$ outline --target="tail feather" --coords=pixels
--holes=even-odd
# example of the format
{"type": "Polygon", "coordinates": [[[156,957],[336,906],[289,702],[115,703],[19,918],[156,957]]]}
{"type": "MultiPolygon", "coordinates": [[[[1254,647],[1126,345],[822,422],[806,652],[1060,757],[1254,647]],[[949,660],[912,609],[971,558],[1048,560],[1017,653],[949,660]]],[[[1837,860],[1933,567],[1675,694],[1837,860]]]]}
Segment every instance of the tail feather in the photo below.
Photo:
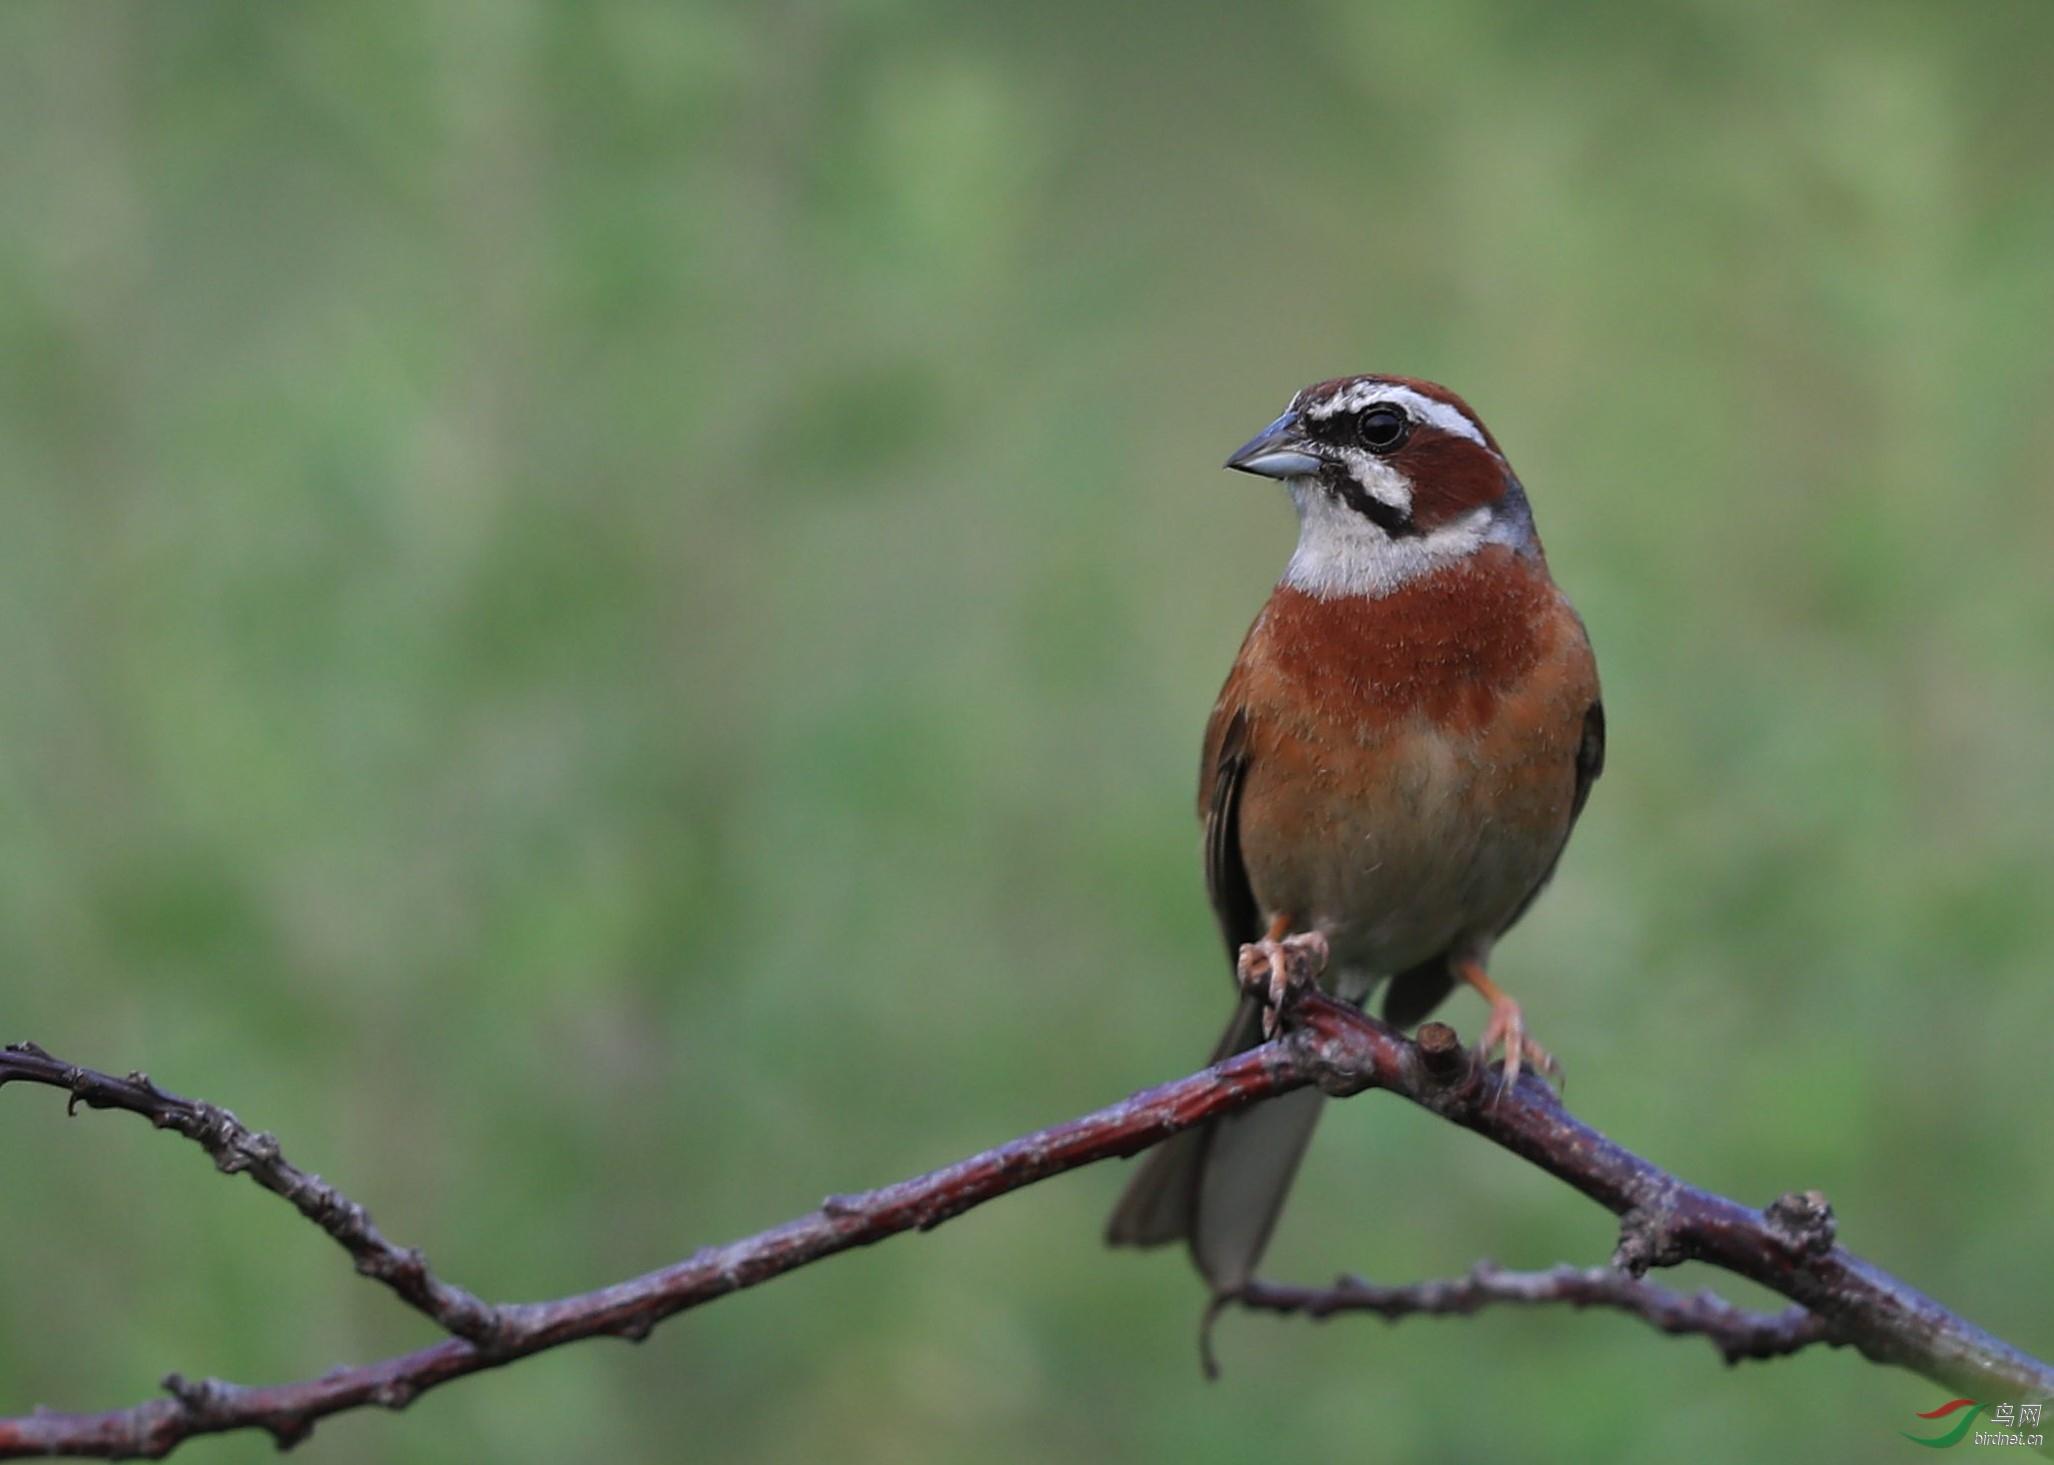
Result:
{"type": "MultiPolygon", "coordinates": [[[[1216,1293],[1231,1292],[1249,1280],[1267,1244],[1324,1102],[1322,1094],[1307,1088],[1182,1133],[1152,1150],[1116,1206],[1108,1227],[1107,1240],[1114,1245],[1153,1246],[1181,1240],[1189,1243],[1195,1265],[1216,1293]]],[[[1215,1050],[1214,1063],[1262,1042],[1261,1005],[1245,996],[1215,1050]]]]}

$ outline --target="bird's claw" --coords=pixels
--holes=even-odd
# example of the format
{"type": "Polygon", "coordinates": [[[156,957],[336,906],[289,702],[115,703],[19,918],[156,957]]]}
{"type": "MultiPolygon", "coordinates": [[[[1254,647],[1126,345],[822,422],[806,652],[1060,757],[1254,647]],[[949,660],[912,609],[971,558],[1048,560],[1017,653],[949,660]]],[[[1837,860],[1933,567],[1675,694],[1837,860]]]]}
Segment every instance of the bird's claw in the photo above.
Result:
{"type": "Polygon", "coordinates": [[[1317,930],[1279,938],[1271,937],[1242,945],[1236,963],[1237,979],[1244,990],[1258,996],[1263,1002],[1263,1031],[1265,1039],[1276,1037],[1286,1013],[1301,992],[1310,987],[1327,963],[1329,952],[1327,940],[1317,930]]]}
{"type": "Polygon", "coordinates": [[[1518,1081],[1523,1061],[1530,1061],[1537,1074],[1560,1085],[1563,1076],[1561,1066],[1548,1050],[1528,1035],[1519,1004],[1509,997],[1499,994],[1491,1001],[1491,1014],[1476,1049],[1478,1062],[1487,1062],[1492,1052],[1502,1047],[1504,1056],[1501,1070],[1504,1088],[1508,1089],[1518,1081]]]}

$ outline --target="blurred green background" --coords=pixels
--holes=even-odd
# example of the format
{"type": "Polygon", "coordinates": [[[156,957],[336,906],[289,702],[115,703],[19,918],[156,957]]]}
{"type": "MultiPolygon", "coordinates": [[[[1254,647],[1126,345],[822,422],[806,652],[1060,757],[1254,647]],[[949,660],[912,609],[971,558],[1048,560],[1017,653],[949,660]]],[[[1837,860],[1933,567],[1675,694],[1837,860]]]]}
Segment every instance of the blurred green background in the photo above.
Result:
{"type": "MultiPolygon", "coordinates": [[[[2054,161],[2046,4],[1166,5],[170,5],[20,1],[0,12],[0,1035],[231,1104],[473,1289],[523,1299],[591,1287],[1088,1108],[1195,1066],[1228,1003],[1190,813],[1201,721],[1293,534],[1282,495],[1217,467],[1305,381],[1365,368],[1430,375],[1468,394],[1507,445],[1604,666],[1612,760],[1556,886],[1498,958],[1590,1120],[1692,1179],[1751,1200],[1823,1186],[1850,1244],[2030,1350],[2053,1351],[2048,965],[2054,953],[2054,593],[2054,161]]],[[[1197,1375],[1198,1286],[1181,1258],[1100,1248],[1121,1170],[1107,1166],[677,1320],[639,1349],[592,1343],[318,1430],[307,1461],[1550,1459],[1873,1461],[1941,1391],[1835,1351],[1740,1369],[1612,1315],[1499,1313],[1459,1322],[1225,1320],[1220,1384],[1197,1375]]],[[[0,1412],[132,1403],[167,1370],[276,1381],[418,1345],[432,1335],[283,1206],[126,1117],[65,1119],[55,1094],[0,1095],[0,1412]]],[[[1606,1256],[1609,1219],[1503,1154],[1372,1096],[1330,1114],[1271,1258],[1279,1279],[1424,1276],[1606,1256]]],[[[189,1446],[195,1460],[271,1459],[261,1436],[189,1446]]]]}

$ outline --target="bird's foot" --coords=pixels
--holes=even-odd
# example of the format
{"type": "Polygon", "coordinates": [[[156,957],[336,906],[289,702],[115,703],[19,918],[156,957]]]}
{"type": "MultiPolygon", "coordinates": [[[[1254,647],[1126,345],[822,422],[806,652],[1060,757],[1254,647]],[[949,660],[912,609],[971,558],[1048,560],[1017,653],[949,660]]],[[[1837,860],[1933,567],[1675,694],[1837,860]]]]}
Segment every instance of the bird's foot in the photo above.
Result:
{"type": "Polygon", "coordinates": [[[1236,977],[1243,989],[1263,1000],[1263,1032],[1266,1039],[1275,1037],[1284,1015],[1300,993],[1311,987],[1328,962],[1329,950],[1326,938],[1316,930],[1286,937],[1280,921],[1264,939],[1241,946],[1236,965],[1236,977]]]}
{"type": "Polygon", "coordinates": [[[1545,1078],[1559,1082],[1562,1076],[1561,1066],[1551,1053],[1528,1034],[1520,1005],[1491,981],[1478,963],[1461,964],[1459,971],[1464,981],[1476,989],[1490,1005],[1490,1016],[1477,1047],[1479,1062],[1487,1062],[1494,1051],[1502,1048],[1504,1055],[1502,1070],[1504,1084],[1508,1087],[1517,1082],[1523,1061],[1530,1061],[1535,1070],[1545,1078]]]}

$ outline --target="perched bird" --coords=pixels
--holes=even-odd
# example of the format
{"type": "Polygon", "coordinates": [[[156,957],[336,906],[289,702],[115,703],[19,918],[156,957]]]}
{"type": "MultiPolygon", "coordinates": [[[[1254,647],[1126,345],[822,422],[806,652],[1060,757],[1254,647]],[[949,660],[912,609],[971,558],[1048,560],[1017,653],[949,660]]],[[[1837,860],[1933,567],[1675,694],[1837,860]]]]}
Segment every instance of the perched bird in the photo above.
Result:
{"type": "MultiPolygon", "coordinates": [[[[1263,1041],[1272,1010],[1247,990],[1266,972],[1279,983],[1290,945],[1325,947],[1324,986],[1358,1005],[1387,977],[1384,1017],[1403,1027],[1424,1019],[1460,982],[1490,1004],[1482,1050],[1503,1049],[1506,1079],[1516,1079],[1523,1056],[1550,1074],[1555,1062],[1527,1033],[1519,1006],[1486,975],[1493,947],[1547,884],[1604,761],[1605,731],[1596,666],[1583,623],[1550,576],[1524,490],[1489,431],[1454,392],[1418,379],[1365,375],[1325,381],[1301,390],[1283,414],[1227,460],[1226,467],[1284,482],[1299,515],[1299,539],[1283,576],[1248,633],[1205,729],[1198,797],[1208,892],[1244,993],[1215,1051],[1214,1062],[1263,1041]]],[[[1309,1088],[1177,1136],[1150,1152],[1109,1222],[1110,1242],[1146,1246],[1184,1240],[1215,1294],[1233,1292],[1252,1277],[1324,1100],[1309,1088]]]]}

